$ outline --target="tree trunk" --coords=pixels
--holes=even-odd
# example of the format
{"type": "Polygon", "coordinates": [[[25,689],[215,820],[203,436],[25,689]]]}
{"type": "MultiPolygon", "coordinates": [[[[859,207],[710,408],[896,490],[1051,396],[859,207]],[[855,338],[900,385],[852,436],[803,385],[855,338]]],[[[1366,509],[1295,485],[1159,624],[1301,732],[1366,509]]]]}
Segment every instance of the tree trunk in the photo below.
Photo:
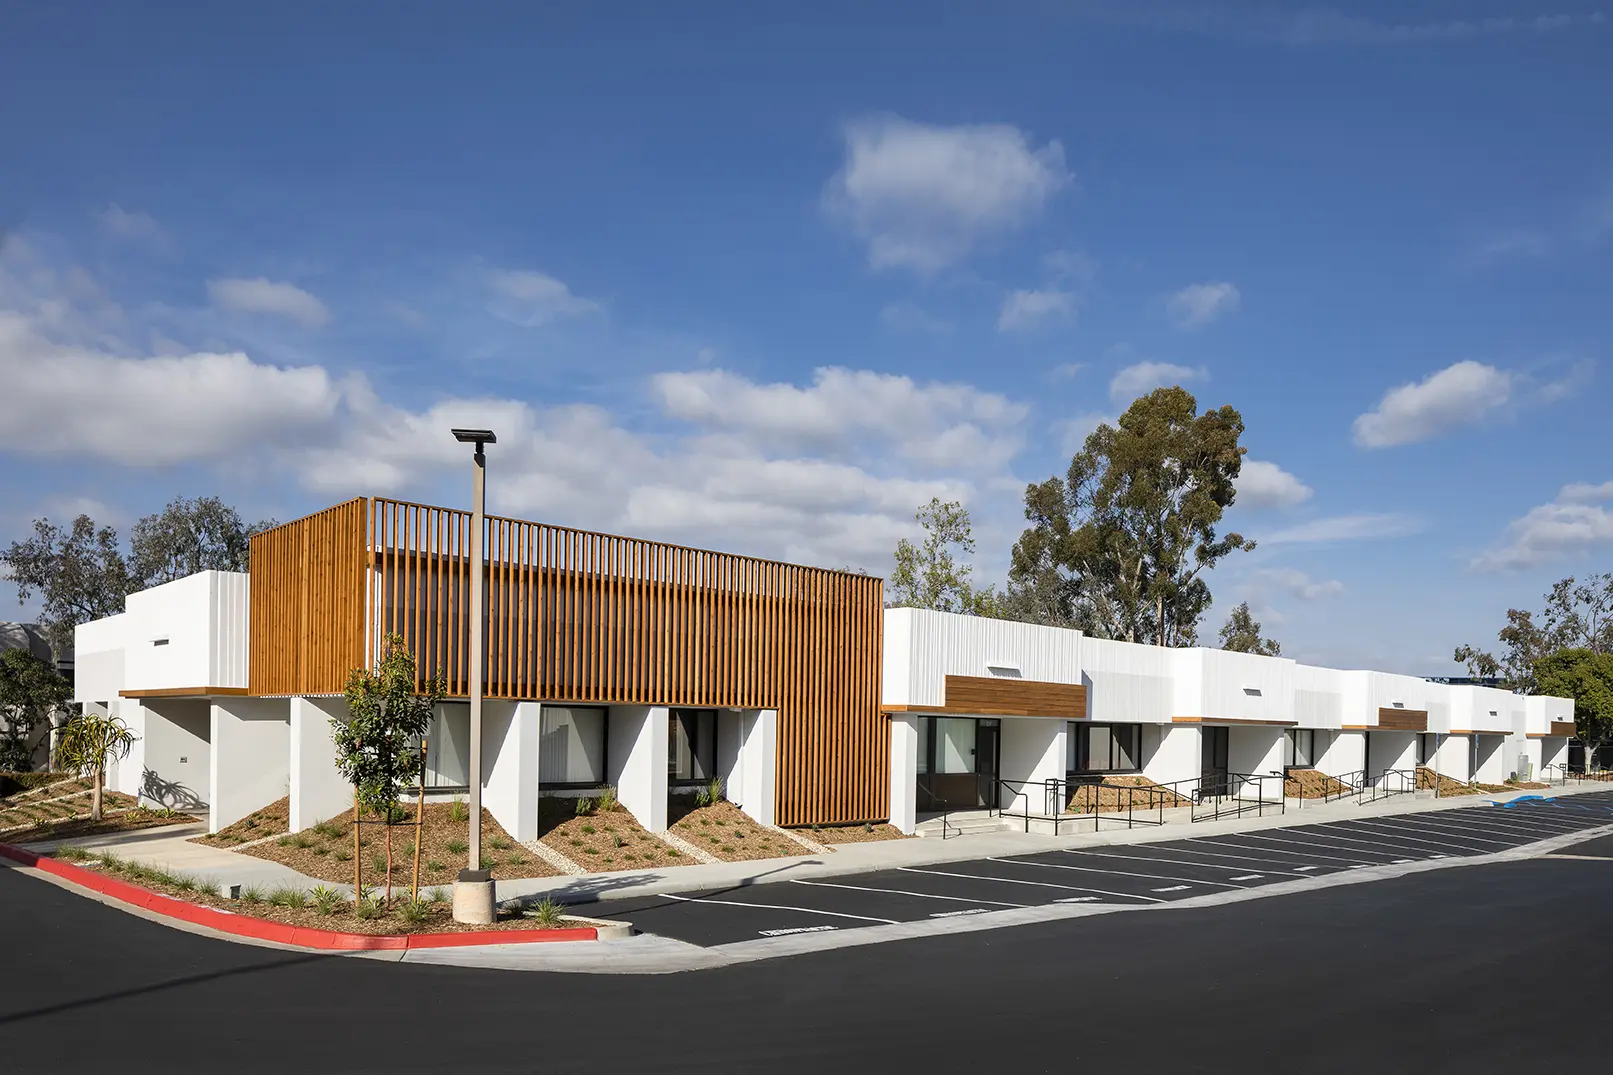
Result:
{"type": "Polygon", "coordinates": [[[393,853],[392,836],[391,832],[392,824],[392,804],[386,807],[385,821],[387,870],[386,875],[386,887],[384,903],[389,907],[392,885],[393,853]]]}
{"type": "Polygon", "coordinates": [[[92,789],[91,820],[99,822],[103,819],[103,801],[104,767],[98,767],[94,773],[92,789]]]}

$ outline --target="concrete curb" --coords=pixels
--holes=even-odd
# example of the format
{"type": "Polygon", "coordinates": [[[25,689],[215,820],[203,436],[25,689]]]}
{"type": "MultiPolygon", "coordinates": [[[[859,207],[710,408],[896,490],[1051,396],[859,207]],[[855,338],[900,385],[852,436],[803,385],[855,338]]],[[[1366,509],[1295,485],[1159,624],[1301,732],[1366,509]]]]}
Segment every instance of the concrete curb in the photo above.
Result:
{"type": "Polygon", "coordinates": [[[283,924],[193,904],[148,890],[127,882],[10,845],[0,844],[1,857],[148,912],[226,934],[297,948],[336,952],[386,951],[599,940],[601,931],[597,924],[568,929],[515,931],[484,931],[383,936],[337,932],[283,924]]]}

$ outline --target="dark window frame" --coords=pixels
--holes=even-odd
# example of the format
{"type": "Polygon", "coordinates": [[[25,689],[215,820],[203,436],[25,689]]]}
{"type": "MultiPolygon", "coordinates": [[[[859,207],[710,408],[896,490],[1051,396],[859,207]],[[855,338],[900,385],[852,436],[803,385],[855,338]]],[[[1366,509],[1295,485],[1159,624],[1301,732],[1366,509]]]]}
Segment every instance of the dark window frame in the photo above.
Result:
{"type": "Polygon", "coordinates": [[[1099,722],[1095,723],[1075,722],[1074,731],[1077,737],[1075,768],[1073,772],[1081,774],[1138,774],[1143,771],[1142,756],[1141,724],[1099,722]],[[1109,733],[1109,756],[1106,760],[1108,764],[1101,767],[1093,767],[1091,756],[1091,732],[1093,728],[1105,728],[1109,733]],[[1127,768],[1114,765],[1118,752],[1116,731],[1130,736],[1131,755],[1134,764],[1127,768]]]}

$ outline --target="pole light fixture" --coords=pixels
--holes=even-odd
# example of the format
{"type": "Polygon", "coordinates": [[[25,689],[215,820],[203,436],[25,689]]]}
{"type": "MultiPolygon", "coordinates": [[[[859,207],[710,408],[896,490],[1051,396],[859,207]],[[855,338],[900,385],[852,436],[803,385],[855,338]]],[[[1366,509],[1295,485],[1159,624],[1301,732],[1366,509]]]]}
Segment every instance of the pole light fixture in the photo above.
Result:
{"type": "Polygon", "coordinates": [[[491,429],[454,428],[452,432],[457,441],[474,444],[473,465],[473,507],[470,548],[469,673],[470,738],[468,783],[469,809],[468,864],[459,876],[454,893],[454,917],[456,921],[485,925],[493,921],[496,903],[490,871],[481,870],[482,772],[482,701],[485,657],[484,616],[485,445],[496,443],[496,436],[491,429]]]}

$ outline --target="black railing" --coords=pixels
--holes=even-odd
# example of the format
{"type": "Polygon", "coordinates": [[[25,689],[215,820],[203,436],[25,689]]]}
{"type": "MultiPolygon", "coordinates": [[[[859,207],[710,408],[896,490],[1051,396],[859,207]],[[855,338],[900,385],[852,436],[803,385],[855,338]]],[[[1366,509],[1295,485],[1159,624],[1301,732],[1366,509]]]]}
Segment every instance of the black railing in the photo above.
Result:
{"type": "MultiPolygon", "coordinates": [[[[1357,797],[1358,806],[1392,797],[1396,795],[1414,793],[1417,789],[1417,769],[1385,769],[1376,777],[1364,783],[1357,797]]],[[[1438,778],[1436,773],[1434,782],[1436,797],[1438,793],[1438,778]]]]}
{"type": "MultiPolygon", "coordinates": [[[[1318,773],[1322,777],[1321,795],[1305,796],[1303,784],[1301,788],[1302,794],[1292,797],[1297,799],[1299,808],[1303,809],[1307,803],[1319,802],[1324,805],[1359,795],[1366,782],[1366,775],[1364,770],[1353,771],[1337,775],[1324,773],[1314,767],[1306,767],[1306,771],[1318,773]]],[[[1285,772],[1285,798],[1287,779],[1294,779],[1288,774],[1293,771],[1289,770],[1285,772]]]]}
{"type": "Polygon", "coordinates": [[[1029,832],[1032,822],[1050,826],[1054,835],[1062,834],[1062,825],[1091,820],[1096,832],[1104,822],[1124,823],[1128,829],[1138,825],[1157,826],[1165,824],[1165,810],[1190,805],[1191,799],[1171,785],[1106,783],[1101,774],[1071,779],[1048,778],[1042,781],[1022,781],[1000,780],[998,784],[998,802],[1010,804],[998,809],[997,816],[1021,821],[1025,832],[1029,832]],[[1103,802],[1105,791],[1114,792],[1113,800],[1108,804],[1103,802]]]}
{"type": "MultiPolygon", "coordinates": [[[[941,827],[941,836],[943,840],[962,834],[962,830],[949,822],[950,801],[935,794],[925,775],[920,775],[916,782],[917,789],[922,792],[927,801],[933,807],[940,806],[938,817],[941,827]]],[[[934,814],[933,810],[924,812],[934,814]]],[[[937,820],[933,817],[925,820],[937,820]]]]}
{"type": "Polygon", "coordinates": [[[1230,773],[1213,773],[1200,778],[1193,802],[1192,822],[1210,821],[1230,817],[1238,817],[1251,812],[1259,816],[1269,813],[1281,814],[1287,812],[1283,773],[1250,774],[1230,773]]]}

